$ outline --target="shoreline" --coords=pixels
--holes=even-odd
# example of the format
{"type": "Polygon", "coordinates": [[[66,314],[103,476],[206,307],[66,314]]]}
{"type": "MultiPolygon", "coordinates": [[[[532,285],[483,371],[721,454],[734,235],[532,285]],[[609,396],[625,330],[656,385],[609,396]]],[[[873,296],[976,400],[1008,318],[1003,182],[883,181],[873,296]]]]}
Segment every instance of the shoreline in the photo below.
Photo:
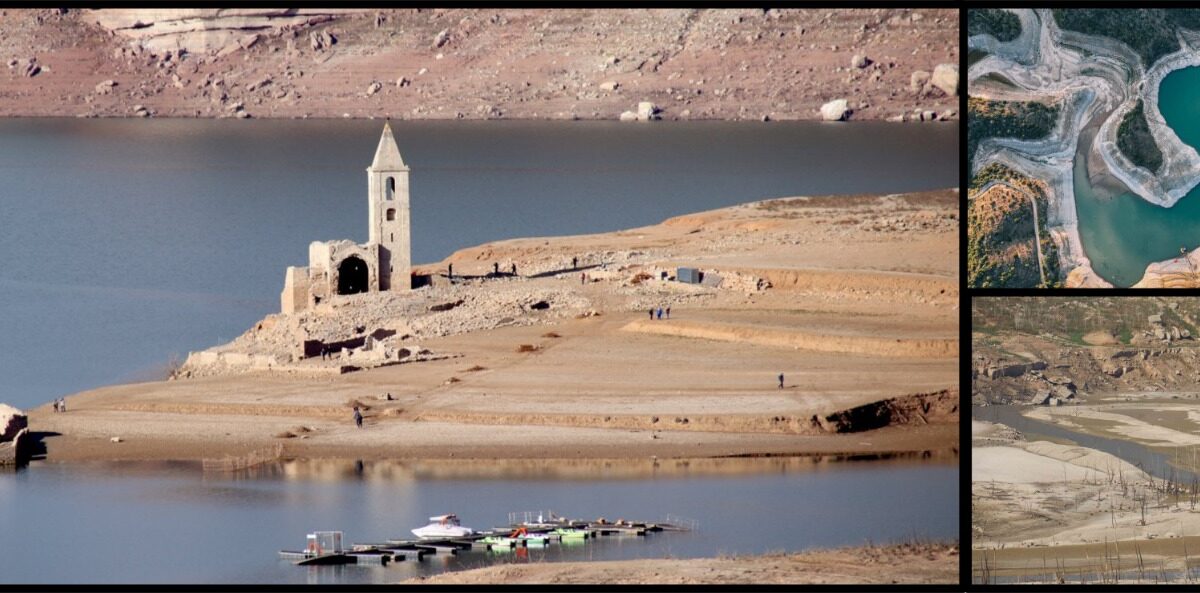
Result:
{"type": "Polygon", "coordinates": [[[451,284],[443,279],[417,291],[336,296],[312,311],[269,315],[236,340],[190,356],[172,380],[104,387],[69,396],[67,414],[44,405],[29,412],[31,431],[39,434],[49,460],[198,459],[240,456],[281,445],[284,458],[424,459],[687,458],[744,455],[866,455],[958,451],[956,190],[910,194],[775,199],[675,217],[659,224],[611,233],[506,240],[461,250],[434,266],[475,278],[451,284]],[[417,360],[340,374],[325,372],[344,363],[294,355],[297,339],[335,341],[392,327],[417,360]],[[720,272],[720,287],[657,280],[660,273],[688,264],[720,272]],[[589,269],[590,282],[580,283],[578,271],[562,270],[563,253],[624,262],[589,269]],[[483,278],[493,261],[514,261],[529,277],[483,278]],[[647,307],[674,304],[675,318],[643,322],[647,307]],[[252,357],[278,359],[281,371],[235,365],[252,357]],[[354,404],[364,409],[364,428],[356,428],[349,413],[354,404]]]}
{"type": "MultiPolygon", "coordinates": [[[[1095,95],[1077,114],[1065,109],[1061,129],[1057,127],[1046,140],[1025,142],[992,138],[981,142],[975,169],[999,161],[1054,188],[1055,227],[1050,230],[1059,246],[1061,268],[1068,287],[1105,288],[1113,286],[1094,271],[1078,237],[1073,187],[1073,166],[1077,150],[1086,151],[1090,178],[1104,177],[1109,184],[1122,184],[1131,192],[1153,204],[1169,208],[1195,186],[1200,164],[1200,156],[1195,149],[1182,143],[1162,118],[1157,106],[1158,82],[1172,71],[1200,64],[1188,41],[1181,36],[1182,49],[1155,62],[1147,71],[1129,50],[1104,38],[1059,30],[1047,11],[1012,10],[1022,23],[1022,36],[1004,44],[982,34],[969,39],[970,48],[986,49],[992,54],[971,66],[967,75],[971,85],[992,73],[1001,73],[1017,87],[1013,90],[1000,90],[991,84],[982,97],[992,93],[1007,99],[1043,101],[1049,98],[1073,104],[1073,97],[1095,95]],[[1147,120],[1165,160],[1162,174],[1151,175],[1137,168],[1118,152],[1115,136],[1122,117],[1139,99],[1147,105],[1147,120]],[[1069,158],[1048,158],[1044,147],[1064,143],[1073,147],[1069,158]],[[1080,57],[1078,47],[1111,58],[1101,62],[1080,57]],[[1063,79],[1064,67],[1075,73],[1073,78],[1063,79]],[[1038,26],[1038,35],[1025,34],[1030,26],[1038,26]],[[1103,165],[1105,171],[1095,171],[1091,165],[1103,165]]],[[[1133,286],[1166,286],[1170,279],[1155,283],[1156,277],[1169,273],[1171,260],[1148,263],[1143,279],[1133,286]]]]}
{"type": "Polygon", "coordinates": [[[681,559],[671,558],[577,562],[509,563],[409,579],[398,583],[404,585],[482,584],[652,584],[656,585],[737,584],[841,584],[958,583],[959,544],[955,542],[915,542],[812,550],[791,553],[775,552],[757,555],[723,555],[718,557],[681,559]]]}

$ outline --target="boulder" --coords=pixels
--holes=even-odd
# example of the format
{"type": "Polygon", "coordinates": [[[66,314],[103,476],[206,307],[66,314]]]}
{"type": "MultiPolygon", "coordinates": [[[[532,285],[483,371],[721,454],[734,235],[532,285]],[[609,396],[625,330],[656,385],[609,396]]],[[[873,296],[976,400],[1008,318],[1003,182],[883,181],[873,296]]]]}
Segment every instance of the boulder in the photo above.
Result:
{"type": "Polygon", "coordinates": [[[919,70],[912,73],[910,80],[910,90],[914,93],[921,93],[930,80],[931,74],[926,71],[919,70]]]}
{"type": "Polygon", "coordinates": [[[873,62],[868,58],[860,54],[856,54],[852,57],[851,64],[852,68],[865,68],[873,62]]]}
{"type": "Polygon", "coordinates": [[[847,100],[843,99],[838,99],[824,104],[820,109],[822,119],[826,121],[842,121],[848,119],[851,112],[848,106],[847,100]]]}
{"type": "Polygon", "coordinates": [[[930,80],[931,85],[941,90],[948,96],[957,96],[959,76],[958,66],[955,64],[946,63],[937,65],[930,80]]]}
{"type": "Polygon", "coordinates": [[[638,119],[637,114],[631,111],[625,111],[620,114],[619,119],[621,121],[635,121],[638,119]]]}
{"type": "Polygon", "coordinates": [[[654,103],[646,101],[639,102],[636,117],[640,121],[660,120],[659,112],[661,111],[654,103]]]}
{"type": "Polygon", "coordinates": [[[610,92],[617,90],[620,86],[618,82],[614,81],[605,81],[600,84],[599,87],[602,90],[610,92]]]}
{"type": "Polygon", "coordinates": [[[448,29],[444,29],[435,36],[434,45],[435,48],[439,48],[445,45],[449,40],[449,34],[448,29]]]}
{"type": "Polygon", "coordinates": [[[371,96],[377,93],[381,90],[383,85],[379,81],[374,81],[369,84],[366,90],[366,95],[371,96]]]}
{"type": "Polygon", "coordinates": [[[12,440],[20,430],[27,428],[28,422],[27,416],[20,410],[6,404],[0,404],[0,442],[4,442],[12,440]]]}

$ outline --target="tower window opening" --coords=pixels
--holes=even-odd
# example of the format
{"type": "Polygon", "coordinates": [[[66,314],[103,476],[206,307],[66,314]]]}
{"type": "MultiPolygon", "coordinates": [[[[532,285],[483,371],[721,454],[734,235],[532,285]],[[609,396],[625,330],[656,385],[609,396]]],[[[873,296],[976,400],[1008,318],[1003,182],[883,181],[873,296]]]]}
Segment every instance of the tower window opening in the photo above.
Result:
{"type": "Polygon", "coordinates": [[[390,200],[394,199],[395,187],[395,177],[388,177],[386,183],[386,188],[385,199],[390,200]]]}
{"type": "Polygon", "coordinates": [[[395,219],[395,209],[387,209],[386,214],[386,220],[389,221],[394,221],[395,219]]]}

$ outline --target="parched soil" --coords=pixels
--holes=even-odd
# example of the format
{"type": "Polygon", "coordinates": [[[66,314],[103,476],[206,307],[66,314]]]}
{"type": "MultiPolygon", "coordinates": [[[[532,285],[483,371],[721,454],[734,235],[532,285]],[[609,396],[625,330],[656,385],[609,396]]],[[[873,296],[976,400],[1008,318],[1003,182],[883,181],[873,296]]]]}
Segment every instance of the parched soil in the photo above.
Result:
{"type": "Polygon", "coordinates": [[[468,584],[472,585],[577,584],[727,585],[768,584],[908,584],[958,583],[959,544],[907,544],[812,551],[803,553],[692,559],[651,559],[595,562],[564,562],[499,565],[408,580],[401,584],[468,584]]]}
{"type": "Polygon", "coordinates": [[[109,32],[86,10],[6,10],[0,13],[0,59],[14,64],[0,71],[0,116],[132,117],[140,104],[149,117],[332,117],[418,119],[615,119],[644,100],[656,103],[665,119],[772,120],[818,120],[820,105],[838,98],[849,99],[854,119],[879,120],[931,109],[941,118],[956,119],[959,99],[934,88],[910,90],[911,74],[959,61],[959,17],[957,9],[772,10],[748,9],[564,10],[456,9],[329,11],[336,13],[279,29],[250,23],[224,47],[197,49],[168,58],[165,50],[141,49],[131,36],[170,27],[204,29],[206,17],[167,22],[170,10],[143,10],[140,28],[109,32]],[[864,67],[851,66],[855,54],[870,60],[864,67]],[[31,58],[39,68],[34,76],[25,76],[31,58]]]}

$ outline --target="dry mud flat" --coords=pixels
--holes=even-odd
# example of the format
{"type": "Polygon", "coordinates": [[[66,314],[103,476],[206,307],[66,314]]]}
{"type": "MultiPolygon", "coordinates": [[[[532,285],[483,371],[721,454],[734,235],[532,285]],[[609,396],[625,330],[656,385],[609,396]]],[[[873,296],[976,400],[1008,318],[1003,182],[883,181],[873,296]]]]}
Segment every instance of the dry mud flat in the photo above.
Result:
{"type": "Polygon", "coordinates": [[[837,549],[790,554],[694,559],[652,559],[594,562],[565,562],[500,565],[409,580],[401,584],[685,584],[834,584],[849,583],[894,584],[958,583],[958,544],[906,544],[892,546],[837,549]]]}
{"type": "Polygon", "coordinates": [[[1188,550],[1200,550],[1200,510],[1196,483],[1155,478],[1135,466],[1104,452],[1069,444],[1027,440],[1007,426],[972,421],[972,582],[1057,582],[1065,580],[1089,582],[1180,582],[1180,572],[1189,561],[1188,550]]]}
{"type": "MultiPolygon", "coordinates": [[[[444,282],[404,294],[385,293],[337,297],[314,312],[270,316],[243,336],[213,351],[287,356],[300,336],[328,339],[377,328],[371,323],[401,321],[413,341],[445,358],[339,374],[264,372],[217,366],[187,370],[192,378],[102,388],[68,397],[69,413],[55,415],[46,405],[31,412],[30,426],[60,435],[46,438],[49,459],[193,459],[246,453],[283,443],[283,457],[421,458],[621,458],[958,451],[957,190],[915,194],[769,200],[671,219],[659,225],[600,235],[510,240],[463,250],[424,269],[435,273],[453,261],[456,275],[484,275],[494,261],[513,262],[530,276],[444,282]],[[721,288],[653,279],[677,265],[694,265],[737,281],[721,288]],[[648,307],[672,306],[671,319],[646,321],[648,307]],[[568,265],[573,255],[590,264],[587,284],[568,265]],[[365,411],[365,428],[355,429],[349,408],[358,403],[365,411]],[[552,303],[547,310],[518,306],[539,299],[552,303]],[[464,301],[449,310],[431,305],[464,301]],[[687,331],[658,331],[676,324],[687,331]]],[[[318,369],[325,363],[318,357],[294,362],[318,369]]]]}

